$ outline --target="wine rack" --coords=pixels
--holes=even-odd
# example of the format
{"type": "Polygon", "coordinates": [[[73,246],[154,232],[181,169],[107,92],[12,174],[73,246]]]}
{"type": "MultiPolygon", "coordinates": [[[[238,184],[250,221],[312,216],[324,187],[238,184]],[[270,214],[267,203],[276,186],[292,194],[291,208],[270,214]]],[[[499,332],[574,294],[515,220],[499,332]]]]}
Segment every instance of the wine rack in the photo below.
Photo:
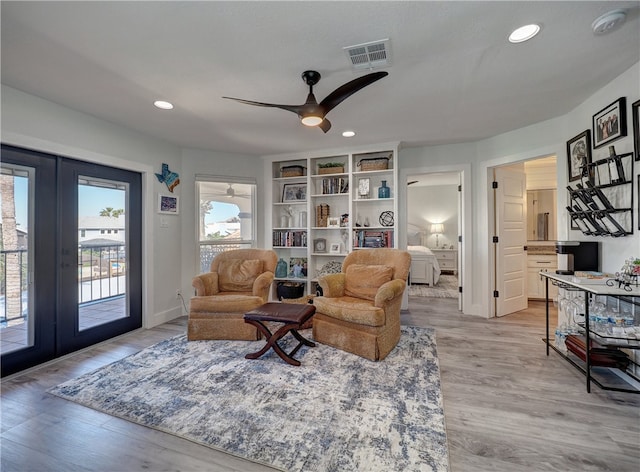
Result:
{"type": "Polygon", "coordinates": [[[633,153],[628,153],[619,155],[613,155],[601,160],[585,165],[582,182],[575,185],[575,188],[568,186],[570,204],[566,207],[571,219],[573,229],[582,231],[584,235],[621,237],[633,234],[633,153]]]}

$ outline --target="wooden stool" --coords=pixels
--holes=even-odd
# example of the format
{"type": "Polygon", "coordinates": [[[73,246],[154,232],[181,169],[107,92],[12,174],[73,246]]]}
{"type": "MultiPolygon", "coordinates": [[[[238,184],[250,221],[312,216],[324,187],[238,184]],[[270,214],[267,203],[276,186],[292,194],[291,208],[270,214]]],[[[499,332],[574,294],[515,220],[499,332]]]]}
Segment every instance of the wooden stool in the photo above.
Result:
{"type": "Polygon", "coordinates": [[[271,347],[285,362],[298,367],[301,363],[292,357],[304,345],[314,348],[316,344],[304,338],[298,331],[302,326],[306,322],[312,318],[315,312],[315,306],[308,304],[297,304],[267,303],[243,315],[244,321],[257,327],[259,331],[263,333],[267,340],[266,345],[259,351],[245,355],[245,359],[256,359],[265,354],[271,347]],[[289,354],[285,353],[277,342],[289,332],[300,342],[289,354]],[[285,323],[273,334],[263,322],[276,322],[285,323]]]}

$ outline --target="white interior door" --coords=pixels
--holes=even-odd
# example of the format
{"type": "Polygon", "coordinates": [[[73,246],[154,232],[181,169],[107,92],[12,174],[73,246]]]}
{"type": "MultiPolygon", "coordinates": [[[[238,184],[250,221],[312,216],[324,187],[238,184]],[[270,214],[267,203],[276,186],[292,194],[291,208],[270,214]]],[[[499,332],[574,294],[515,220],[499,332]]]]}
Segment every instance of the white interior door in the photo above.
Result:
{"type": "MultiPolygon", "coordinates": [[[[463,223],[462,214],[462,173],[460,173],[458,177],[458,213],[457,217],[458,223],[458,231],[457,254],[457,268],[458,286],[463,288],[462,255],[462,245],[461,243],[463,223]]],[[[463,308],[463,302],[464,290],[459,291],[458,302],[458,308],[461,312],[463,308]]]]}
{"type": "Polygon", "coordinates": [[[523,163],[520,168],[516,166],[495,169],[494,176],[498,185],[494,192],[495,204],[495,234],[498,238],[498,242],[494,244],[495,248],[495,257],[496,273],[495,288],[497,292],[495,311],[496,316],[503,316],[527,308],[527,265],[525,248],[526,240],[526,175],[523,163]]]}

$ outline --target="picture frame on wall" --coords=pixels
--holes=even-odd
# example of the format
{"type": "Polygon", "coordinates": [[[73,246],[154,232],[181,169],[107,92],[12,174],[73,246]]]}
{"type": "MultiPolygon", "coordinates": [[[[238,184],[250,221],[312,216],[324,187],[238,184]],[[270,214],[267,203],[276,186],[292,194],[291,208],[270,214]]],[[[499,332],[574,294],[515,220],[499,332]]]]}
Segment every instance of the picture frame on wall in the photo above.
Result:
{"type": "Polygon", "coordinates": [[[298,183],[296,184],[284,184],[283,189],[282,202],[293,202],[297,201],[299,202],[306,201],[307,185],[298,183]]]}
{"type": "Polygon", "coordinates": [[[166,195],[158,194],[158,213],[163,214],[170,214],[174,215],[179,214],[179,197],[175,196],[166,195]]]}
{"type": "Polygon", "coordinates": [[[635,161],[640,161],[640,99],[632,104],[632,116],[634,137],[633,137],[635,157],[635,161]]]}
{"type": "Polygon", "coordinates": [[[332,243],[330,244],[330,248],[329,250],[330,254],[340,254],[341,252],[341,243],[332,243]]]}
{"type": "Polygon", "coordinates": [[[626,114],[626,97],[621,97],[592,116],[593,147],[595,149],[600,147],[619,138],[627,135],[626,114]]]}
{"type": "Polygon", "coordinates": [[[570,139],[567,143],[568,173],[568,181],[580,180],[587,165],[591,164],[591,134],[589,129],[570,139]]]}

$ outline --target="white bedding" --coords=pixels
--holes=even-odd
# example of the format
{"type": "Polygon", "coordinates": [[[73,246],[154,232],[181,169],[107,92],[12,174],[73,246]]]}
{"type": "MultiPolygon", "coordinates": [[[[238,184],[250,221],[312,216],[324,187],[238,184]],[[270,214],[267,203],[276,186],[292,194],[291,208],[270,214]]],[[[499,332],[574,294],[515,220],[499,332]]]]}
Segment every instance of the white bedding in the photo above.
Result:
{"type": "Polygon", "coordinates": [[[430,249],[424,246],[413,246],[409,245],[406,250],[410,253],[412,259],[411,270],[411,283],[426,283],[432,285],[437,285],[441,271],[437,259],[430,249]]]}

